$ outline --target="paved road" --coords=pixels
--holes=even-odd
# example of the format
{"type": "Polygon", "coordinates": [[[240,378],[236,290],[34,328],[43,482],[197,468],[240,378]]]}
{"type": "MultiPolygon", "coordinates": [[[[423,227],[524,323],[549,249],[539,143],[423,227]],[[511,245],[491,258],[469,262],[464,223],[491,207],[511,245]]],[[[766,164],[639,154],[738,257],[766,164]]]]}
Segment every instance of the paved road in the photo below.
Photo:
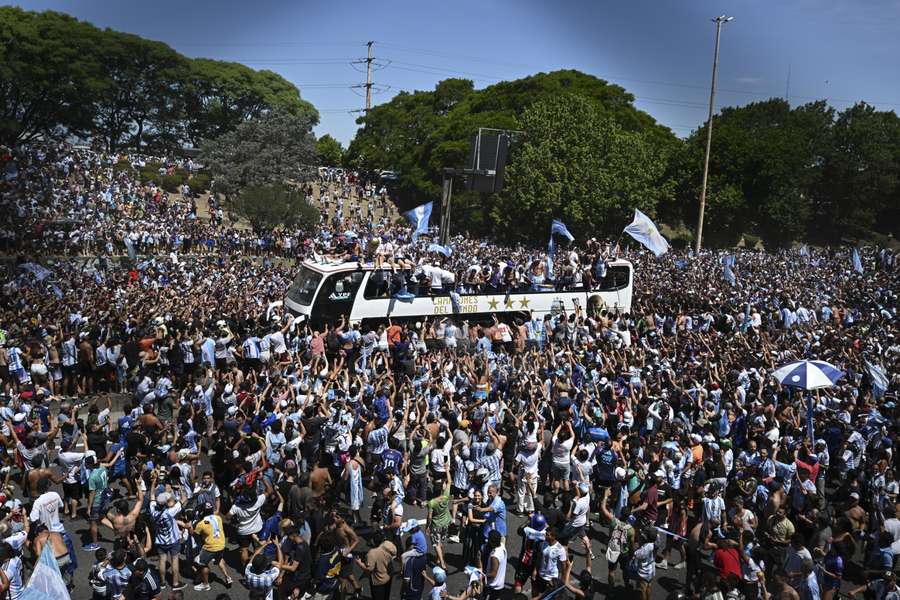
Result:
{"type": "MultiPolygon", "coordinates": [[[[91,590],[88,584],[88,573],[93,560],[93,553],[82,551],[81,546],[88,538],[87,522],[82,518],[74,520],[65,520],[64,525],[75,541],[79,566],[76,575],[76,585],[71,597],[76,600],[87,600],[91,598],[91,590]]],[[[606,584],[607,572],[604,554],[607,530],[594,521],[591,525],[593,551],[596,557],[593,566],[593,574],[595,581],[595,591],[607,597],[609,591],[606,584]]],[[[457,543],[445,546],[445,558],[448,564],[448,585],[451,593],[456,594],[465,587],[466,577],[462,572],[461,544],[457,543]]],[[[217,577],[217,569],[213,569],[211,575],[212,590],[208,592],[195,592],[190,584],[184,591],[185,598],[214,598],[221,593],[227,593],[234,600],[248,598],[248,591],[238,582],[228,591],[217,577]]],[[[527,519],[510,513],[508,517],[509,536],[507,540],[509,559],[507,571],[507,580],[511,587],[515,572],[515,567],[521,547],[521,538],[515,532],[527,519]]],[[[684,579],[684,570],[670,568],[666,571],[658,570],[657,579],[653,587],[653,597],[657,599],[665,598],[671,592],[679,588],[684,579]]],[[[574,557],[573,574],[580,573],[585,567],[585,556],[580,542],[573,542],[570,546],[574,557]]],[[[226,560],[230,570],[243,572],[236,544],[232,541],[228,546],[226,560]]],[[[424,509],[406,504],[404,518],[424,519],[426,515],[424,509]]],[[[112,547],[112,536],[109,530],[101,527],[101,545],[110,551],[112,547]]],[[[363,584],[363,596],[369,598],[368,584],[357,566],[353,571],[363,584]]],[[[358,533],[364,538],[358,551],[367,549],[366,538],[370,533],[367,528],[359,528],[358,533]]],[[[371,494],[367,493],[366,504],[362,512],[364,518],[368,516],[371,494]]],[[[399,597],[399,581],[395,581],[391,597],[399,597]]],[[[171,588],[163,592],[163,599],[172,598],[171,588]]],[[[190,575],[185,576],[185,567],[182,565],[182,575],[186,582],[191,582],[190,575]]],[[[505,490],[504,497],[510,499],[510,490],[505,490]]],[[[624,598],[631,595],[623,593],[614,594],[624,598]]],[[[156,564],[156,557],[151,557],[151,564],[156,564]]],[[[507,500],[507,506],[514,506],[513,502],[507,500]]],[[[203,467],[208,466],[205,456],[203,467]]]]}

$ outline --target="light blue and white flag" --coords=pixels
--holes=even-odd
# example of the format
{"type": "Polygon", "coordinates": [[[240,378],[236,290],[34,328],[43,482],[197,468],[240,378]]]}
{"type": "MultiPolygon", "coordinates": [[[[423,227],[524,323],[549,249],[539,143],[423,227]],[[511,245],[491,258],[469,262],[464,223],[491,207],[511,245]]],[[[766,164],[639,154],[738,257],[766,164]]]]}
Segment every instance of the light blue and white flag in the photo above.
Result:
{"type": "Polygon", "coordinates": [[[877,399],[883,397],[889,385],[889,381],[887,374],[882,366],[866,360],[865,363],[867,371],[872,381],[873,391],[873,396],[877,399]]]}
{"type": "Polygon", "coordinates": [[[551,225],[551,240],[553,239],[553,235],[561,235],[567,238],[570,242],[574,240],[574,236],[570,233],[565,224],[559,220],[554,219],[551,225]]]}
{"type": "Polygon", "coordinates": [[[570,242],[574,240],[574,236],[569,231],[564,223],[559,220],[555,219],[552,221],[550,235],[548,246],[548,251],[547,268],[548,274],[552,279],[553,273],[553,257],[555,254],[555,242],[554,235],[561,235],[567,238],[570,242]]]}
{"type": "Polygon", "coordinates": [[[863,269],[860,257],[858,251],[855,247],[852,253],[851,260],[852,266],[854,270],[859,274],[863,274],[863,269]]]}
{"type": "Polygon", "coordinates": [[[21,265],[21,269],[22,268],[30,273],[35,277],[37,281],[42,281],[51,275],[51,272],[40,264],[30,262],[26,262],[21,265]]]}
{"type": "Polygon", "coordinates": [[[648,216],[643,213],[638,209],[635,209],[634,221],[624,229],[624,233],[628,234],[651,251],[658,257],[666,253],[669,249],[669,244],[659,232],[656,226],[648,216]]]}
{"type": "Polygon", "coordinates": [[[450,257],[452,253],[452,249],[448,246],[433,243],[428,246],[428,251],[437,253],[441,254],[446,257],[450,257]]]}
{"type": "Polygon", "coordinates": [[[70,600],[70,596],[52,549],[52,543],[44,545],[38,561],[35,566],[28,584],[19,594],[19,600],[70,600]]]}
{"type": "Polygon", "coordinates": [[[429,220],[433,209],[433,201],[430,201],[404,213],[404,214],[415,228],[412,237],[414,244],[417,240],[419,235],[423,233],[427,233],[429,220]]]}
{"type": "Polygon", "coordinates": [[[736,276],[733,269],[730,265],[726,265],[723,269],[723,278],[732,286],[736,286],[736,276]]]}
{"type": "Polygon", "coordinates": [[[136,260],[136,251],[133,242],[127,235],[124,240],[124,244],[126,247],[128,255],[130,260],[136,260]]]}
{"type": "Polygon", "coordinates": [[[807,259],[810,255],[808,247],[805,243],[800,247],[799,254],[802,257],[807,257],[807,259]]]}
{"type": "Polygon", "coordinates": [[[736,276],[734,272],[734,268],[736,260],[734,254],[723,256],[720,261],[723,266],[723,278],[732,286],[736,285],[736,276]]]}

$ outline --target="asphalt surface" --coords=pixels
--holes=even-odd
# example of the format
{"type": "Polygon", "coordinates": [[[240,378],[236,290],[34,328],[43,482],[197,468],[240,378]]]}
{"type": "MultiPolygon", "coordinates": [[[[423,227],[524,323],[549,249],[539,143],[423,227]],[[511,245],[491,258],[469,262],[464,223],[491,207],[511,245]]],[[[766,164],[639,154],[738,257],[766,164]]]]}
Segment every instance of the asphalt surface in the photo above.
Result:
{"type": "MultiPolygon", "coordinates": [[[[235,581],[231,589],[226,589],[217,568],[212,568],[210,575],[211,591],[201,592],[194,591],[192,575],[181,560],[181,577],[188,586],[183,590],[184,598],[215,598],[222,593],[227,593],[233,600],[249,598],[249,592],[238,580],[237,574],[243,574],[244,569],[233,533],[226,524],[229,540],[226,553],[226,562],[235,581]]],[[[94,560],[93,552],[84,551],[81,546],[89,541],[88,525],[83,512],[83,500],[81,516],[75,520],[63,518],[63,524],[75,543],[78,566],[75,577],[75,587],[70,596],[75,600],[87,600],[93,596],[88,580],[88,573],[94,560]]],[[[607,585],[607,562],[604,555],[608,529],[597,522],[597,515],[592,513],[590,533],[594,555],[592,574],[594,579],[594,591],[602,597],[610,596],[624,598],[635,596],[621,588],[621,573],[617,573],[618,589],[611,591],[607,585]]],[[[528,518],[508,512],[508,536],[506,542],[509,559],[506,574],[509,598],[513,598],[512,585],[523,539],[515,532],[528,518]]],[[[444,552],[448,575],[448,591],[455,596],[466,587],[467,577],[463,572],[462,543],[447,543],[444,552]]],[[[667,571],[658,569],[652,590],[653,598],[660,599],[679,589],[684,581],[685,570],[670,567],[667,571]]],[[[569,544],[570,560],[574,560],[572,570],[573,578],[586,567],[583,545],[576,540],[569,544]]],[[[404,520],[409,518],[426,519],[426,509],[406,504],[404,508],[404,520]]],[[[367,525],[355,529],[362,539],[355,552],[363,552],[369,548],[367,539],[371,532],[367,525]]],[[[111,552],[113,539],[112,531],[100,526],[100,545],[111,552]]],[[[368,581],[359,568],[354,566],[354,575],[361,581],[363,598],[370,598],[368,581]]],[[[503,494],[508,510],[516,507],[511,488],[505,488],[503,494]]],[[[372,492],[367,490],[362,516],[367,520],[372,498],[372,492]]],[[[400,598],[399,576],[395,576],[391,598],[400,598]]],[[[162,600],[174,597],[169,586],[162,593],[162,600]]],[[[199,473],[207,467],[209,462],[204,455],[199,473]]],[[[429,569],[434,563],[434,550],[430,548],[429,569]]],[[[159,563],[151,550],[150,563],[155,566],[159,563]]],[[[678,553],[673,551],[672,560],[678,560],[678,553]]],[[[530,592],[530,584],[526,584],[524,592],[530,592]]],[[[32,572],[28,567],[25,583],[32,572]]],[[[426,582],[425,598],[430,587],[426,582]]],[[[22,497],[17,487],[16,497],[22,497]]],[[[114,410],[113,420],[119,417],[114,410]]],[[[61,485],[56,490],[62,495],[61,485]]],[[[399,563],[394,571],[399,573],[399,563]]],[[[30,557],[25,564],[32,564],[30,557]]],[[[125,490],[120,488],[124,496],[125,490]]]]}

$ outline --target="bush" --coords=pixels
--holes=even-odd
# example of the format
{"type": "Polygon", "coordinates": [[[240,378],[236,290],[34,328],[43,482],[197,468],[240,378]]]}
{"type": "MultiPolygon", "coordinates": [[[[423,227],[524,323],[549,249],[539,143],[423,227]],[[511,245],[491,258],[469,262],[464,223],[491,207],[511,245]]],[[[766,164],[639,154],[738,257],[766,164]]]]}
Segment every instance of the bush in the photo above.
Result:
{"type": "Polygon", "coordinates": [[[760,237],[752,234],[744,233],[743,236],[744,247],[751,249],[755,249],[761,240],[760,237]]]}
{"type": "Polygon", "coordinates": [[[187,183],[193,193],[201,193],[209,190],[211,181],[209,175],[201,173],[193,176],[188,179],[187,183]]]}
{"type": "Polygon", "coordinates": [[[158,183],[160,179],[159,173],[153,170],[149,170],[145,168],[141,170],[139,176],[141,184],[145,185],[151,181],[157,182],[158,183]]]}
{"type": "Polygon", "coordinates": [[[170,193],[174,193],[179,191],[179,188],[183,182],[181,177],[178,175],[166,175],[161,177],[159,183],[163,190],[170,193]]]}
{"type": "Polygon", "coordinates": [[[113,170],[117,173],[123,171],[128,171],[133,170],[131,163],[126,159],[121,159],[113,165],[113,170]]]}

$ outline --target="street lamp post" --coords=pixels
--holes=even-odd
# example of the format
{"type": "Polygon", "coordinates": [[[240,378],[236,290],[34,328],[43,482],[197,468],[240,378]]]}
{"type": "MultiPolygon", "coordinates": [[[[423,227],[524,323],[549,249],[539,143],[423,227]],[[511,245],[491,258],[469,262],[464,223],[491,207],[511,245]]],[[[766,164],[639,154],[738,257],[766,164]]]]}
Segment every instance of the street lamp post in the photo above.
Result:
{"type": "Polygon", "coordinates": [[[694,248],[695,254],[699,252],[701,248],[707,185],[711,145],[714,105],[719,55],[720,37],[722,24],[731,21],[734,17],[722,15],[712,19],[716,24],[715,46],[707,126],[706,142],[699,211],[694,248]]]}

